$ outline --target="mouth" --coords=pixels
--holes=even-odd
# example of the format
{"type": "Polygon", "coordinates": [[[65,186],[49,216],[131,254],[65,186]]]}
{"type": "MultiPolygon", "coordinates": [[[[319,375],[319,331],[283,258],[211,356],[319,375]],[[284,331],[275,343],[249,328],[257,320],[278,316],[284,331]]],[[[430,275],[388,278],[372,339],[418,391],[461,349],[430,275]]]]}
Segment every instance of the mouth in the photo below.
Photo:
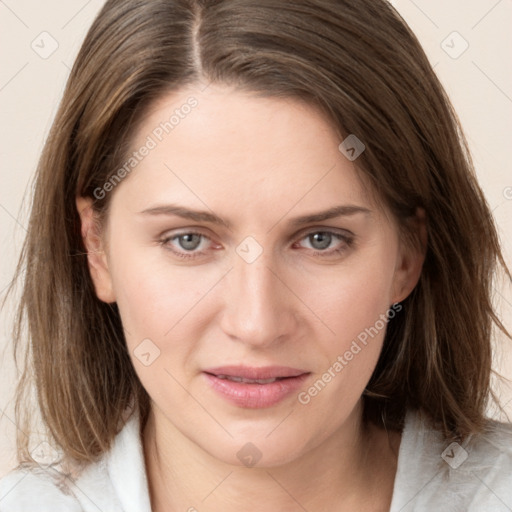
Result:
{"type": "Polygon", "coordinates": [[[301,387],[305,379],[309,376],[310,372],[294,368],[278,366],[260,367],[232,366],[226,366],[206,370],[202,372],[211,388],[227,401],[239,407],[256,409],[274,406],[286,398],[301,387]]]}
{"type": "Polygon", "coordinates": [[[220,379],[224,379],[229,380],[235,382],[240,382],[252,384],[267,384],[288,378],[294,378],[292,377],[280,377],[264,379],[250,379],[241,377],[224,375],[213,375],[220,379]]]}
{"type": "Polygon", "coordinates": [[[204,370],[204,372],[220,377],[253,380],[257,380],[280,379],[292,377],[296,377],[305,373],[310,373],[305,370],[283,366],[254,367],[239,365],[240,366],[232,365],[230,366],[223,366],[204,370]]]}

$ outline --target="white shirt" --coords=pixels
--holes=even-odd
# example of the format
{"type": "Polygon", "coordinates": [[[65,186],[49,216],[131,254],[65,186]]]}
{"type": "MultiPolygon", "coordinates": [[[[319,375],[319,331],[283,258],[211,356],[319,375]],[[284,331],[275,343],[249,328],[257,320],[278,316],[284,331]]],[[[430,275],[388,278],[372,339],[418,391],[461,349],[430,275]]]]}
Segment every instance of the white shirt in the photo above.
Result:
{"type": "MultiPolygon", "coordinates": [[[[512,425],[489,420],[489,432],[484,435],[472,437],[462,446],[445,443],[440,433],[427,427],[422,413],[407,411],[399,452],[398,463],[390,512],[512,512],[512,425]]],[[[0,480],[0,512],[151,512],[138,416],[133,415],[116,438],[110,451],[96,463],[88,465],[79,473],[67,477],[52,467],[14,470],[0,480]]]]}

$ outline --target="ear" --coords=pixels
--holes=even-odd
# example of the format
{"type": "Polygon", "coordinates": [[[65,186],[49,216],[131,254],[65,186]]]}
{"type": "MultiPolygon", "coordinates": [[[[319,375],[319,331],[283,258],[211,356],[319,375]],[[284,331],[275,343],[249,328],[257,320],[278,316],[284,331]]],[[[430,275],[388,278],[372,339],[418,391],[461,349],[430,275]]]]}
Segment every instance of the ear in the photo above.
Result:
{"type": "Polygon", "coordinates": [[[111,303],[116,301],[113,287],[103,240],[101,234],[101,227],[92,206],[93,202],[92,198],[82,197],[76,197],[76,205],[81,221],[81,234],[87,253],[89,271],[94,284],[97,297],[104,302],[111,303]]]}
{"type": "Polygon", "coordinates": [[[417,284],[419,280],[425,258],[427,246],[427,234],[426,215],[423,208],[417,208],[415,215],[409,221],[414,232],[414,240],[401,240],[395,273],[393,286],[393,303],[401,302],[410,294],[417,284]]]}

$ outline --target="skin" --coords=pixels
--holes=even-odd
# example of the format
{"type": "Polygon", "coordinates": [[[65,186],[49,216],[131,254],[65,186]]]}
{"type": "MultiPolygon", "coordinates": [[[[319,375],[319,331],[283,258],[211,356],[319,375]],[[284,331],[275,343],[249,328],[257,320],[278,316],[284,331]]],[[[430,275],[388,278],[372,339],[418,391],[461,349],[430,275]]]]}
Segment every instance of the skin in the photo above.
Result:
{"type": "Polygon", "coordinates": [[[270,408],[249,409],[232,405],[210,388],[201,372],[210,367],[231,364],[254,366],[285,365],[311,372],[302,389],[307,389],[348,349],[355,338],[413,290],[420,275],[424,253],[401,242],[395,221],[374,203],[353,162],[337,150],[341,140],[326,118],[313,107],[290,99],[258,98],[245,92],[213,84],[203,90],[200,85],[164,96],[148,111],[133,139],[133,149],[140,148],[154,129],[192,95],[199,103],[137,166],[112,192],[108,221],[101,231],[95,223],[90,198],[76,198],[97,297],[106,302],[117,302],[133,364],[152,401],[152,413],[142,435],[153,510],[246,510],[249,502],[251,511],[389,510],[401,434],[383,432],[375,427],[363,428],[361,395],[377,363],[386,329],[381,330],[307,405],[300,404],[295,393],[270,408]],[[230,227],[168,215],[141,214],[145,209],[170,203],[215,214],[230,223],[230,227]],[[341,205],[359,206],[369,211],[296,226],[291,219],[341,205]],[[194,259],[182,259],[172,252],[187,253],[179,237],[162,244],[161,239],[192,229],[203,234],[194,259]],[[235,251],[247,236],[252,236],[264,252],[250,264],[235,251]],[[141,363],[133,351],[147,338],[161,353],[148,367],[141,363]],[[236,453],[250,441],[262,454],[255,467],[244,467],[236,453]],[[333,236],[326,249],[311,234],[327,231],[349,236],[352,242],[333,236]]]}

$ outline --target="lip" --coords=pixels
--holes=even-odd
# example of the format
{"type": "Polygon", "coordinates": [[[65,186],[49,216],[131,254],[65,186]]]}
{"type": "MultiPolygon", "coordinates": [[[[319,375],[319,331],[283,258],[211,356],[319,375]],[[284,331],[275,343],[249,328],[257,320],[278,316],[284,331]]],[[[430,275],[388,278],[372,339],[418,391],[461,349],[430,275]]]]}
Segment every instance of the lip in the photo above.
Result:
{"type": "Polygon", "coordinates": [[[283,377],[295,377],[307,373],[305,370],[283,366],[276,366],[256,367],[231,365],[229,366],[222,366],[204,370],[204,372],[214,375],[222,375],[240,377],[248,379],[265,379],[283,377]]]}
{"type": "Polygon", "coordinates": [[[281,366],[254,367],[242,366],[224,366],[204,370],[203,374],[212,389],[225,399],[239,407],[256,409],[270,407],[275,405],[300,388],[310,372],[294,368],[281,366]],[[269,383],[253,383],[232,381],[221,377],[233,377],[254,380],[279,379],[269,383]]]}

